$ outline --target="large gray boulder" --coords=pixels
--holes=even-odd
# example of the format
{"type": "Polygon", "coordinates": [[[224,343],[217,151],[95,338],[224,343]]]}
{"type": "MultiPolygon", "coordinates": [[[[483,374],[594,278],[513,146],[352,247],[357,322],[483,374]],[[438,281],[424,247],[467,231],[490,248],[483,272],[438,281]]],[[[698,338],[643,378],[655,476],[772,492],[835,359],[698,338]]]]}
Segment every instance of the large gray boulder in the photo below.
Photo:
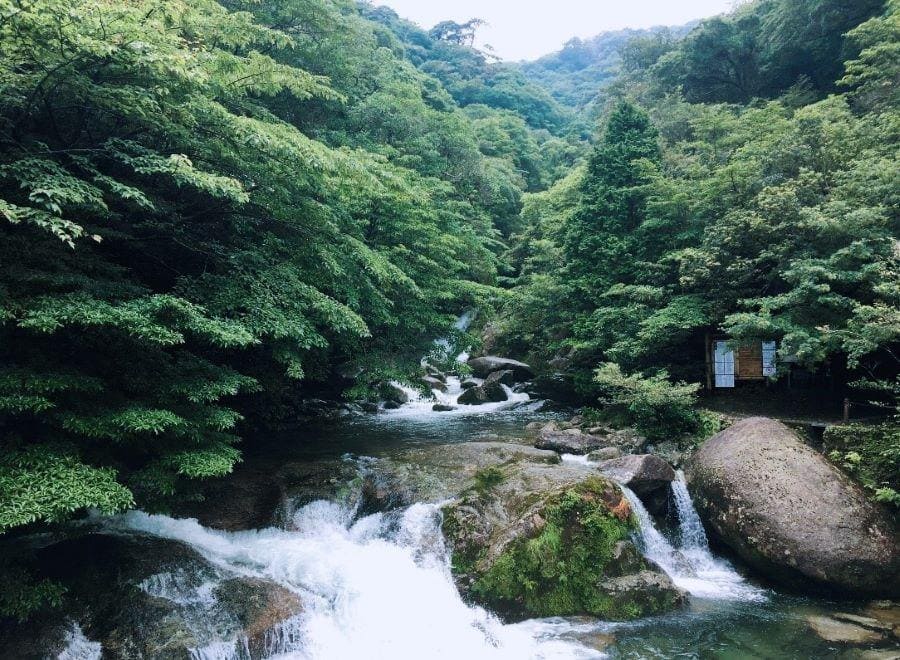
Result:
{"type": "Polygon", "coordinates": [[[522,381],[529,380],[534,378],[534,372],[530,366],[522,362],[506,358],[495,356],[485,356],[471,359],[466,363],[471,367],[473,374],[484,379],[493,372],[507,370],[513,371],[517,380],[522,381]]]}
{"type": "Polygon", "coordinates": [[[886,509],[870,501],[865,492],[819,453],[802,443],[791,429],[771,419],[758,417],[742,420],[708,440],[688,464],[687,479],[699,513],[712,532],[754,568],[773,579],[791,582],[798,586],[810,586],[810,582],[861,595],[895,595],[900,592],[900,527],[886,509]]]}
{"type": "Polygon", "coordinates": [[[421,381],[431,389],[440,391],[441,392],[447,392],[447,386],[444,382],[433,376],[428,375],[421,378],[421,381]]]}
{"type": "Polygon", "coordinates": [[[505,369],[490,373],[484,380],[484,385],[493,384],[491,383],[498,382],[508,386],[512,386],[516,384],[516,376],[514,371],[509,369],[505,369]]]}
{"type": "Polygon", "coordinates": [[[646,504],[648,509],[654,513],[663,513],[668,496],[670,484],[676,477],[674,469],[664,460],[654,455],[627,455],[600,463],[599,468],[604,474],[630,489],[646,504]]]}

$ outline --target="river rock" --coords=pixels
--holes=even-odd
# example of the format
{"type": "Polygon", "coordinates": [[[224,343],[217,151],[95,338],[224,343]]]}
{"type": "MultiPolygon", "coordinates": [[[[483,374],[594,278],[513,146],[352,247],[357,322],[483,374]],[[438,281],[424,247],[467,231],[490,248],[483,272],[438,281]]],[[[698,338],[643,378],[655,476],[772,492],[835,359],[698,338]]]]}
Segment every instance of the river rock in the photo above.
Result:
{"type": "Polygon", "coordinates": [[[508,386],[512,386],[516,384],[515,371],[508,369],[491,372],[484,380],[484,385],[486,385],[497,382],[508,386]]]}
{"type": "Polygon", "coordinates": [[[471,378],[468,378],[461,381],[460,386],[463,390],[466,390],[480,385],[482,381],[471,378]]]}
{"type": "MultiPolygon", "coordinates": [[[[274,582],[230,574],[211,564],[191,547],[177,541],[139,535],[114,535],[103,533],[91,533],[48,546],[37,553],[39,574],[63,584],[69,591],[59,620],[78,622],[87,638],[101,642],[105,657],[179,659],[196,657],[192,651],[218,639],[246,640],[253,658],[264,657],[266,643],[285,621],[300,613],[302,606],[297,596],[274,582]]],[[[18,635],[44,634],[24,625],[18,635]]]]}
{"type": "Polygon", "coordinates": [[[806,621],[818,636],[827,641],[848,644],[869,644],[883,640],[885,636],[882,632],[868,628],[853,622],[839,620],[837,617],[816,615],[808,615],[806,621]]]}
{"type": "Polygon", "coordinates": [[[447,412],[452,411],[456,409],[454,406],[445,404],[434,404],[431,409],[436,412],[447,412]]]}
{"type": "Polygon", "coordinates": [[[488,382],[486,378],[485,384],[465,390],[457,400],[459,404],[468,405],[478,405],[490,402],[500,402],[508,400],[508,396],[502,385],[499,381],[488,382]]]}
{"type": "Polygon", "coordinates": [[[602,462],[598,467],[604,474],[632,490],[644,503],[650,512],[656,514],[664,513],[671,483],[676,477],[675,471],[667,462],[656,456],[655,455],[628,455],[602,462]]]}
{"type": "Polygon", "coordinates": [[[615,429],[608,426],[601,425],[588,428],[587,433],[598,437],[603,440],[603,446],[612,446],[617,447],[627,454],[642,452],[646,447],[647,443],[647,439],[632,428],[627,428],[615,429]]]}
{"type": "Polygon", "coordinates": [[[752,567],[773,579],[809,586],[809,582],[861,595],[900,594],[900,533],[897,522],[884,508],[868,499],[865,492],[820,454],[803,443],[788,427],[770,419],[758,417],[741,420],[708,440],[689,462],[687,475],[697,509],[713,533],[752,567]]]}
{"type": "Polygon", "coordinates": [[[605,441],[599,437],[587,434],[576,428],[560,429],[555,425],[549,425],[540,431],[540,434],[534,446],[540,449],[551,450],[563,453],[581,455],[587,454],[605,446],[605,441]]]}
{"type": "Polygon", "coordinates": [[[300,630],[298,618],[302,611],[302,603],[297,595],[272,582],[258,579],[240,577],[227,580],[220,584],[215,591],[217,607],[225,609],[237,622],[240,627],[239,636],[245,639],[252,658],[267,658],[272,639],[283,635],[284,627],[296,624],[289,628],[298,635],[300,630]]]}
{"type": "Polygon", "coordinates": [[[423,376],[420,381],[433,390],[437,390],[441,392],[447,392],[447,386],[444,382],[433,376],[423,376]]]}
{"type": "Polygon", "coordinates": [[[447,379],[446,374],[432,365],[427,364],[425,368],[427,375],[437,379],[445,383],[447,379]]]}
{"type": "Polygon", "coordinates": [[[506,370],[513,370],[516,380],[521,381],[529,380],[533,378],[535,374],[531,367],[525,363],[510,359],[494,356],[486,356],[471,359],[467,362],[475,376],[486,378],[491,372],[506,370]]]}
{"type": "Polygon", "coordinates": [[[406,449],[392,456],[379,459],[367,470],[380,475],[382,481],[399,485],[411,501],[442,501],[457,496],[475,483],[475,475],[488,468],[521,463],[544,465],[558,465],[561,461],[555,452],[538,450],[532,446],[514,443],[493,441],[485,437],[483,441],[450,443],[442,445],[432,444],[406,449]]]}
{"type": "Polygon", "coordinates": [[[401,387],[393,383],[386,383],[381,386],[381,392],[387,402],[392,402],[398,404],[404,404],[409,402],[409,394],[401,387]]]}
{"type": "Polygon", "coordinates": [[[588,454],[588,460],[595,462],[602,462],[618,458],[624,455],[623,454],[622,450],[617,447],[603,447],[588,454]]]}
{"type": "Polygon", "coordinates": [[[444,509],[444,532],[453,553],[452,567],[455,579],[463,594],[513,621],[529,617],[588,615],[609,619],[629,619],[670,610],[684,601],[684,594],[644,559],[631,542],[634,520],[627,500],[615,484],[582,465],[518,462],[501,463],[475,473],[472,486],[444,509]]]}

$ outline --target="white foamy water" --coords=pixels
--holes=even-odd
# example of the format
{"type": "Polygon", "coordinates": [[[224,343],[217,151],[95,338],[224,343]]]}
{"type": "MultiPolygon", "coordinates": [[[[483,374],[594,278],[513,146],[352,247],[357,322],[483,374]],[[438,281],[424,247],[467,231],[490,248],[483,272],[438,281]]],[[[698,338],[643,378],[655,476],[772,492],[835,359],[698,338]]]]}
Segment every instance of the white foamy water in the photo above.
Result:
{"type": "MultiPolygon", "coordinates": [[[[529,394],[522,392],[516,392],[506,384],[502,385],[508,399],[501,402],[491,402],[478,405],[460,405],[458,401],[464,390],[461,385],[461,379],[450,374],[446,378],[446,390],[432,389],[430,397],[423,397],[419,390],[393,380],[392,384],[406,393],[409,401],[396,409],[382,411],[382,416],[394,419],[399,418],[418,419],[431,418],[436,415],[449,416],[483,415],[489,413],[517,408],[530,401],[529,394]],[[434,404],[454,407],[452,411],[433,411],[434,404]]],[[[464,331],[468,328],[475,316],[475,311],[467,311],[460,316],[454,325],[456,330],[464,331]]],[[[434,341],[437,352],[445,357],[449,356],[452,349],[449,339],[441,338],[434,341]]],[[[458,363],[466,363],[470,356],[467,349],[457,355],[455,359],[458,363]]],[[[421,362],[423,368],[429,364],[429,356],[424,356],[421,362]]],[[[480,385],[484,380],[477,378],[471,378],[480,385]]]]}
{"type": "Polygon", "coordinates": [[[100,660],[101,656],[102,648],[100,643],[89,640],[79,626],[73,623],[67,633],[65,639],[66,646],[57,656],[57,660],[100,660]]]}
{"type": "MultiPolygon", "coordinates": [[[[505,625],[484,609],[467,605],[458,594],[450,574],[449,558],[440,529],[440,513],[437,505],[416,504],[402,512],[372,515],[351,523],[350,511],[334,502],[316,501],[296,511],[291,531],[276,529],[231,533],[206,529],[194,520],[132,512],[111,519],[107,526],[117,531],[142,532],[187,543],[215,565],[232,572],[273,580],[301,596],[305,610],[274,636],[269,657],[302,660],[344,660],[350,658],[492,660],[599,658],[599,652],[527,624],[505,625]]],[[[193,650],[197,660],[229,660],[242,657],[241,640],[224,640],[193,650]]]]}
{"type": "MultiPolygon", "coordinates": [[[[393,419],[400,418],[407,418],[418,419],[436,416],[453,416],[480,415],[517,408],[530,401],[530,397],[527,393],[514,391],[506,385],[501,385],[508,396],[507,401],[486,403],[478,405],[463,405],[458,403],[458,399],[464,391],[459,378],[455,376],[447,376],[445,393],[437,389],[432,390],[432,398],[423,397],[417,389],[409,387],[397,382],[392,383],[403,390],[408,396],[408,402],[396,409],[381,411],[380,416],[393,419]],[[453,406],[455,410],[437,412],[432,409],[435,404],[453,406]]],[[[474,379],[480,384],[482,379],[474,379]]]]}
{"type": "Polygon", "coordinates": [[[680,547],[676,548],[656,527],[651,516],[637,496],[627,487],[621,486],[639,523],[640,535],[639,542],[644,555],[663,569],[677,586],[685,590],[695,597],[724,600],[761,601],[766,599],[765,593],[747,582],[724,560],[713,556],[709,549],[703,528],[683,481],[679,472],[679,479],[672,485],[678,511],[680,547]]]}

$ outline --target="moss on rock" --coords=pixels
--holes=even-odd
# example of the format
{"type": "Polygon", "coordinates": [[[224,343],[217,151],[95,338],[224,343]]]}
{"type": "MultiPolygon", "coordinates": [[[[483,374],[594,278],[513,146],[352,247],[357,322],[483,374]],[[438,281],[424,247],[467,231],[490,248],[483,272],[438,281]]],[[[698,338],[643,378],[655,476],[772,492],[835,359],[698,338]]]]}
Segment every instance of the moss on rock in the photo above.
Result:
{"type": "MultiPolygon", "coordinates": [[[[636,525],[631,510],[620,489],[607,479],[596,475],[549,490],[526,493],[506,483],[496,491],[474,493],[448,508],[444,520],[444,532],[453,549],[452,569],[460,587],[469,597],[509,619],[587,614],[609,619],[630,619],[669,610],[683,601],[683,595],[664,574],[654,572],[629,540],[636,525]],[[507,514],[498,516],[498,509],[503,509],[507,514]]],[[[523,486],[530,481],[511,478],[514,485],[523,486]]]]}
{"type": "Polygon", "coordinates": [[[539,513],[544,525],[532,538],[520,537],[510,543],[483,574],[476,579],[472,587],[472,594],[499,611],[520,612],[530,616],[549,616],[586,613],[602,616],[611,616],[612,603],[598,591],[597,586],[611,560],[617,543],[628,538],[632,528],[628,509],[621,509],[618,515],[607,505],[609,482],[598,478],[591,478],[551,497],[539,513]]]}

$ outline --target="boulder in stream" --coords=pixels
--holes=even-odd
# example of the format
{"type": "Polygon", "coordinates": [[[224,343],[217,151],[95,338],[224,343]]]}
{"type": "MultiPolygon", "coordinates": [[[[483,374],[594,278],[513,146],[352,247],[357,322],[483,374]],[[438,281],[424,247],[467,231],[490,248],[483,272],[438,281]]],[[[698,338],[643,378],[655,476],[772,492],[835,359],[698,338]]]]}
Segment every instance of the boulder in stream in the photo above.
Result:
{"type": "MultiPolygon", "coordinates": [[[[231,574],[210,563],[197,552],[183,543],[149,536],[90,533],[48,546],[36,553],[40,574],[67,586],[68,595],[58,619],[70,627],[76,621],[87,638],[102,643],[104,657],[182,659],[198,656],[195,651],[216,640],[229,639],[249,650],[251,658],[261,658],[284,637],[284,623],[293,620],[302,610],[301,601],[296,594],[271,581],[231,574]]],[[[22,625],[13,634],[22,639],[45,635],[47,628],[22,625]]],[[[49,651],[59,643],[55,640],[37,639],[35,645],[49,651]]]]}
{"type": "Polygon", "coordinates": [[[562,453],[581,455],[588,454],[607,445],[603,438],[585,433],[578,428],[560,429],[555,423],[550,423],[541,430],[534,447],[541,449],[556,451],[562,453]]]}
{"type": "Polygon", "coordinates": [[[868,499],[865,492],[818,452],[804,444],[787,426],[770,419],[758,417],[742,420],[708,440],[688,464],[687,477],[699,513],[710,530],[752,567],[774,580],[807,587],[816,584],[859,595],[900,594],[900,530],[896,519],[884,508],[868,499]]]}
{"type": "Polygon", "coordinates": [[[526,460],[493,465],[476,472],[468,489],[444,510],[443,530],[451,548],[453,573],[461,592],[510,620],[547,616],[592,615],[607,619],[630,619],[671,610],[684,601],[684,595],[669,578],[644,559],[630,540],[636,523],[627,500],[616,485],[584,465],[533,463],[526,460]]]}
{"type": "Polygon", "coordinates": [[[468,405],[478,405],[490,402],[500,402],[508,400],[508,395],[499,380],[495,380],[491,382],[485,380],[484,384],[467,389],[461,394],[457,400],[459,404],[468,405]]]}
{"type": "Polygon", "coordinates": [[[492,383],[497,382],[511,387],[516,384],[516,380],[515,371],[508,369],[491,372],[484,380],[484,385],[488,385],[492,383]]]}
{"type": "Polygon", "coordinates": [[[485,378],[493,372],[505,370],[509,370],[513,371],[517,381],[525,381],[534,378],[534,372],[530,366],[522,362],[506,358],[491,355],[469,359],[467,364],[471,367],[473,374],[481,378],[485,378]]]}
{"type": "Polygon", "coordinates": [[[447,392],[447,386],[444,382],[433,376],[428,375],[422,377],[420,381],[433,390],[437,390],[441,392],[447,392]]]}
{"type": "Polygon", "coordinates": [[[621,484],[631,489],[645,504],[651,513],[659,514],[664,512],[668,497],[670,484],[676,477],[675,471],[667,462],[657,456],[644,454],[645,455],[627,455],[600,463],[599,468],[603,473],[621,484]]]}
{"type": "Polygon", "coordinates": [[[615,459],[623,456],[622,450],[617,447],[603,447],[588,454],[588,460],[595,462],[600,462],[615,459]]]}

